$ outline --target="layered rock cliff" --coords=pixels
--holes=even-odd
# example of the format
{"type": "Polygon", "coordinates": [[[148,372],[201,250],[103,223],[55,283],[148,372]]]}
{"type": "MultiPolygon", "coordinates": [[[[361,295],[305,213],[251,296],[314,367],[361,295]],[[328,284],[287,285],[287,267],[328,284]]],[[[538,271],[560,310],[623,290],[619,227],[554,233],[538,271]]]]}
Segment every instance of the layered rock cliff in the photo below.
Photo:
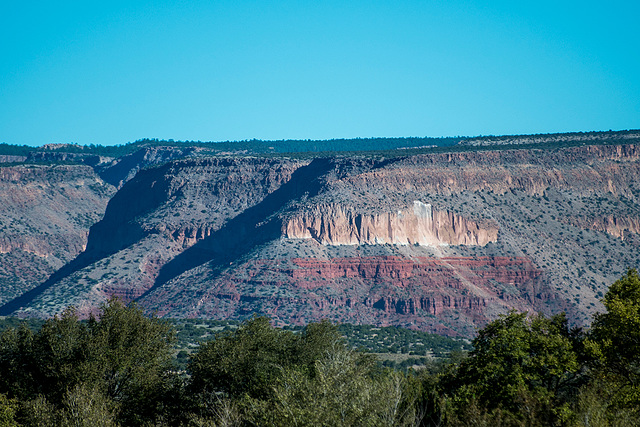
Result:
{"type": "Polygon", "coordinates": [[[524,257],[421,257],[411,258],[395,255],[344,257],[321,260],[314,258],[301,258],[251,261],[227,270],[205,288],[164,286],[143,301],[162,315],[203,317],[216,316],[238,317],[258,310],[279,322],[302,324],[313,319],[330,318],[340,321],[386,325],[392,324],[430,330],[449,335],[472,336],[476,324],[483,324],[498,313],[506,313],[509,309],[532,310],[548,313],[564,310],[572,313],[572,308],[550,288],[545,284],[544,272],[524,257]],[[180,300],[192,301],[189,307],[182,305],[180,300]]]}
{"type": "Polygon", "coordinates": [[[103,220],[90,229],[98,237],[91,239],[87,248],[88,252],[111,254],[150,235],[161,235],[179,244],[184,249],[205,238],[235,216],[256,204],[289,180],[301,163],[295,162],[234,158],[187,159],[169,163],[154,169],[143,170],[133,179],[127,182],[108,204],[103,220]]]}
{"type": "Polygon", "coordinates": [[[640,217],[636,216],[628,216],[622,213],[615,214],[606,214],[598,216],[589,215],[582,217],[568,217],[566,221],[580,228],[601,231],[622,239],[634,234],[636,235],[640,234],[640,217]]]}
{"type": "Polygon", "coordinates": [[[142,170],[125,183],[108,203],[103,219],[91,227],[85,250],[24,299],[4,305],[3,310],[24,315],[50,315],[73,303],[88,312],[111,295],[137,300],[144,308],[171,317],[245,318],[256,312],[270,315],[279,323],[304,323],[326,317],[347,322],[400,325],[471,337],[477,327],[511,309],[550,313],[566,310],[575,324],[586,324],[606,289],[626,268],[640,265],[636,218],[640,218],[640,165],[638,145],[629,144],[573,147],[563,149],[456,152],[388,157],[364,156],[295,160],[283,158],[197,158],[177,160],[142,170]]]}
{"type": "Polygon", "coordinates": [[[391,162],[384,168],[378,168],[346,178],[337,185],[355,188],[366,194],[374,194],[381,188],[388,197],[402,197],[414,194],[437,194],[448,195],[460,193],[487,192],[502,194],[515,190],[520,190],[531,196],[543,196],[548,189],[567,190],[584,194],[609,193],[631,197],[630,189],[635,187],[640,177],[638,162],[640,146],[628,144],[612,146],[589,146],[552,150],[517,150],[474,152],[461,152],[411,156],[391,162]]]}
{"type": "Polygon", "coordinates": [[[451,212],[443,212],[433,209],[431,205],[415,200],[411,208],[391,212],[374,214],[358,213],[346,206],[334,204],[315,206],[285,220],[283,227],[283,235],[288,238],[314,239],[323,244],[338,245],[384,244],[436,246],[445,245],[484,245],[497,240],[498,228],[496,224],[490,221],[476,222],[451,212]]]}
{"type": "Polygon", "coordinates": [[[460,141],[460,145],[484,146],[507,145],[519,145],[554,144],[570,142],[579,142],[584,143],[606,141],[621,141],[638,140],[640,137],[640,132],[636,131],[610,131],[608,132],[583,132],[555,134],[523,135],[497,136],[492,136],[477,138],[471,138],[460,141]]]}

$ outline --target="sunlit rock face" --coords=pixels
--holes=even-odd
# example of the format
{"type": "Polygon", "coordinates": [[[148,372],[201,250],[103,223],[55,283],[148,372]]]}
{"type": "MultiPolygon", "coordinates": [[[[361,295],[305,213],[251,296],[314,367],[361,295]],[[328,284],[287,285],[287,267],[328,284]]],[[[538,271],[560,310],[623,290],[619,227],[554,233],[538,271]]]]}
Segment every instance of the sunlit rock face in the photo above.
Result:
{"type": "Polygon", "coordinates": [[[289,219],[283,226],[283,235],[288,238],[314,239],[325,245],[341,245],[384,244],[434,246],[451,245],[472,245],[483,246],[498,239],[498,226],[490,221],[477,222],[451,212],[434,210],[431,205],[415,200],[412,207],[398,211],[375,214],[358,213],[346,206],[335,204],[325,204],[316,206],[289,219]]]}

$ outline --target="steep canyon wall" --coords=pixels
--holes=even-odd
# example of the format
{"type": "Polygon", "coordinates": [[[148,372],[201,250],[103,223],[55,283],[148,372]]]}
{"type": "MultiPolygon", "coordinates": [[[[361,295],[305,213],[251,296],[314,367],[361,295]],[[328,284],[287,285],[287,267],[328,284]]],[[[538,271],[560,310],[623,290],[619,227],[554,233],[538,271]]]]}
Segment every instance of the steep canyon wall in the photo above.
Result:
{"type": "MultiPolygon", "coordinates": [[[[472,336],[476,327],[511,309],[550,313],[566,310],[576,324],[584,324],[599,306],[598,298],[624,269],[640,262],[636,236],[640,214],[640,152],[636,144],[573,147],[564,149],[460,152],[388,157],[342,157],[305,160],[278,158],[195,158],[176,160],[142,170],[123,184],[107,205],[103,218],[92,226],[80,260],[14,309],[18,313],[44,316],[54,314],[73,301],[89,310],[113,294],[139,302],[144,308],[171,317],[245,318],[255,312],[271,315],[277,322],[299,324],[326,318],[348,322],[401,325],[457,335],[472,336]]],[[[22,249],[7,232],[0,239],[12,254],[22,249]]],[[[83,250],[84,236],[70,254],[83,250]]],[[[70,185],[64,191],[84,198],[70,185]]]]}

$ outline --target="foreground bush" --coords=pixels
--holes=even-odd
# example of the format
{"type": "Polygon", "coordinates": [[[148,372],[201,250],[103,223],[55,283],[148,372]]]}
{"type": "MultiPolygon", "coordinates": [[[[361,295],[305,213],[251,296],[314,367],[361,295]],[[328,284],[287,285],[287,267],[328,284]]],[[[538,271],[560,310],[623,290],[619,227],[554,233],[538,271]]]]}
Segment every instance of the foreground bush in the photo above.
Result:
{"type": "Polygon", "coordinates": [[[548,318],[513,312],[496,319],[478,333],[471,352],[408,374],[382,367],[374,356],[348,348],[335,326],[326,321],[309,325],[299,333],[273,328],[266,317],[253,317],[234,330],[220,333],[190,354],[186,373],[176,370],[172,354],[175,334],[170,325],[158,319],[145,317],[139,307],[112,300],[101,307],[100,314],[86,322],[79,321],[73,308],[46,322],[36,333],[24,327],[7,329],[0,337],[0,426],[257,426],[559,426],[620,427],[637,425],[640,413],[640,276],[633,269],[612,285],[604,300],[607,312],[596,315],[590,332],[570,327],[564,314],[548,318]]]}
{"type": "Polygon", "coordinates": [[[74,310],[70,308],[60,316],[47,321],[36,334],[25,327],[5,331],[0,338],[0,392],[26,403],[20,417],[32,424],[39,424],[32,418],[40,412],[45,419],[59,420],[52,425],[65,423],[57,422],[67,416],[58,414],[67,413],[70,417],[85,418],[90,414],[80,415],[84,411],[97,412],[108,419],[105,414],[115,414],[115,420],[125,425],[141,425],[154,419],[166,389],[171,386],[173,331],[169,325],[156,318],[147,318],[135,304],[127,306],[115,299],[102,306],[98,317],[93,317],[87,322],[80,322],[74,310]]]}

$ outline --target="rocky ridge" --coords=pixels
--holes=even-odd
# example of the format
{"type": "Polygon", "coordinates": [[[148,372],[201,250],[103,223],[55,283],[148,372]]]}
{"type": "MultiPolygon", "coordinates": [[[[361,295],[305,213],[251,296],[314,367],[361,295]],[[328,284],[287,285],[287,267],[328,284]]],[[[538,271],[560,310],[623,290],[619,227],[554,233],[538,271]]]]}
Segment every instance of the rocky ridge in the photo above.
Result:
{"type": "Polygon", "coordinates": [[[613,140],[622,141],[637,140],[640,136],[640,132],[636,131],[624,131],[622,132],[606,131],[604,132],[585,132],[556,134],[522,135],[498,136],[491,136],[476,138],[467,138],[459,142],[458,144],[476,146],[509,145],[525,145],[545,144],[575,142],[587,143],[592,142],[600,142],[604,140],[613,140]]]}
{"type": "Polygon", "coordinates": [[[244,318],[256,312],[270,315],[277,323],[304,323],[326,317],[347,322],[400,325],[454,335],[472,336],[476,327],[511,309],[547,312],[567,311],[575,324],[584,324],[599,307],[598,300],[611,282],[627,268],[639,265],[637,219],[640,215],[640,164],[637,144],[580,146],[560,149],[457,152],[384,157],[349,156],[303,160],[280,158],[194,158],[175,160],[141,170],[123,184],[107,206],[103,219],[91,227],[85,250],[26,297],[4,305],[2,310],[27,315],[51,315],[71,303],[88,313],[112,294],[141,303],[148,310],[172,317],[244,318]]]}

